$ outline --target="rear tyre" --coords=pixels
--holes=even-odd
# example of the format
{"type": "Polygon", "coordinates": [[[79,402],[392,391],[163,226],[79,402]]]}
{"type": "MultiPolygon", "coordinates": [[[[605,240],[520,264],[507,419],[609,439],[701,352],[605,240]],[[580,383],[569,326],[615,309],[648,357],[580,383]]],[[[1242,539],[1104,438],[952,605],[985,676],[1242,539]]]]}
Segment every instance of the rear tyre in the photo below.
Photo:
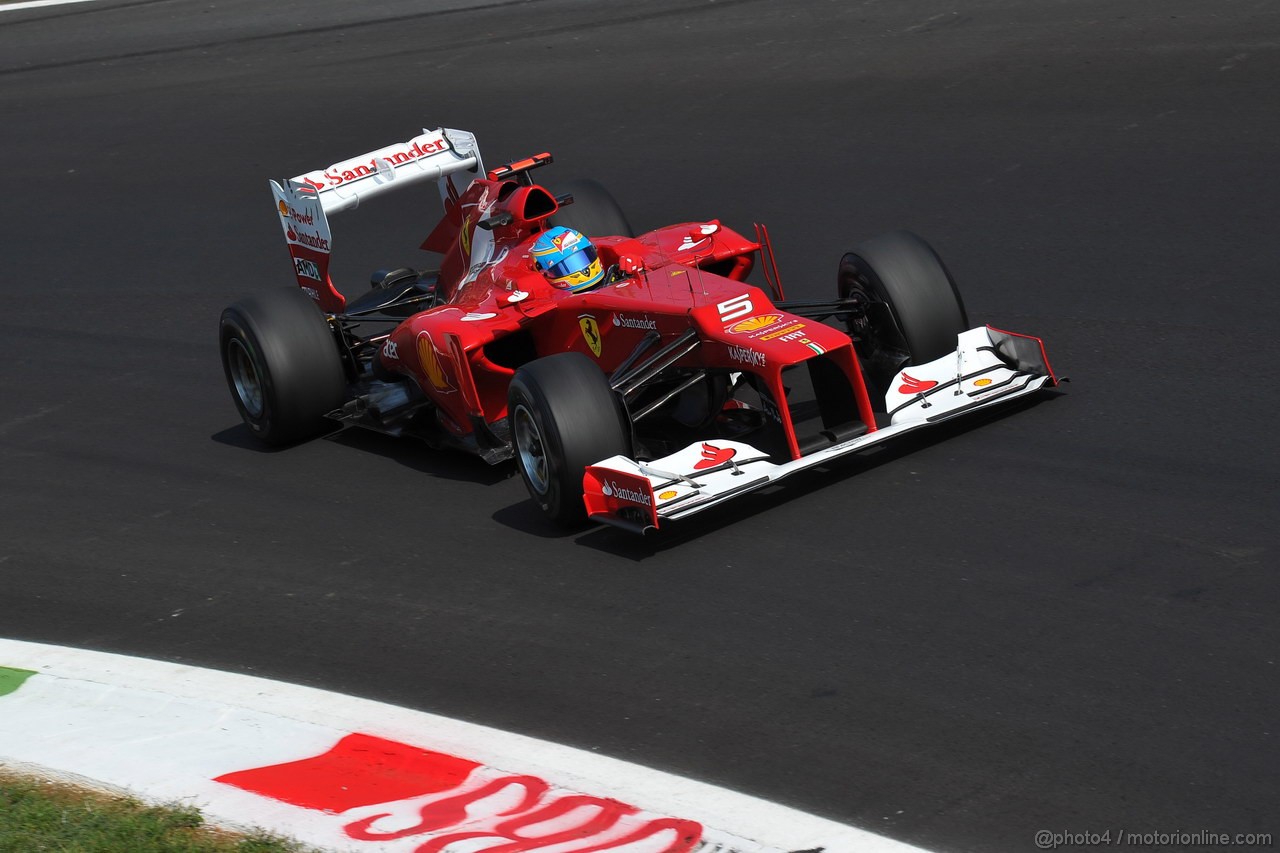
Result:
{"type": "Polygon", "coordinates": [[[956,283],[938,255],[927,242],[910,231],[897,231],[871,238],[843,256],[839,265],[838,284],[841,299],[857,299],[865,309],[865,316],[850,329],[862,339],[857,350],[873,382],[883,390],[902,366],[932,361],[956,350],[956,336],[970,326],[956,283]]]}
{"type": "Polygon", "coordinates": [[[581,523],[586,516],[583,498],[583,477],[586,466],[618,454],[630,455],[630,430],[620,401],[597,365],[581,353],[563,353],[537,359],[519,368],[509,387],[508,412],[517,465],[532,498],[549,518],[563,526],[581,523]]]}
{"type": "Polygon", "coordinates": [[[555,188],[556,195],[573,194],[574,202],[560,210],[549,219],[550,225],[572,228],[589,237],[610,236],[635,237],[634,232],[620,206],[611,194],[598,182],[588,179],[577,179],[564,182],[555,188]]]}
{"type": "Polygon", "coordinates": [[[333,333],[314,301],[296,287],[255,294],[232,305],[223,312],[220,324],[220,347],[224,371],[231,393],[243,420],[260,440],[275,445],[298,442],[323,432],[326,424],[323,415],[343,404],[346,388],[346,377],[333,333]]]}

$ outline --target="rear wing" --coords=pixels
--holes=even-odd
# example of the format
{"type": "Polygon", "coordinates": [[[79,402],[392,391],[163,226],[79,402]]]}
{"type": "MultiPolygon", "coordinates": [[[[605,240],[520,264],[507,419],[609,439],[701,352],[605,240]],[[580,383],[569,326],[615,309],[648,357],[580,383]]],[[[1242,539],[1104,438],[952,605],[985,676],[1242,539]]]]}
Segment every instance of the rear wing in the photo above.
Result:
{"type": "Polygon", "coordinates": [[[326,311],[341,312],[346,301],[328,276],[332,239],[327,215],[357,207],[363,201],[401,187],[426,181],[437,181],[442,199],[461,194],[474,176],[485,174],[475,136],[467,131],[442,128],[425,132],[407,142],[395,144],[292,178],[282,184],[272,180],[270,184],[299,286],[326,311]]]}

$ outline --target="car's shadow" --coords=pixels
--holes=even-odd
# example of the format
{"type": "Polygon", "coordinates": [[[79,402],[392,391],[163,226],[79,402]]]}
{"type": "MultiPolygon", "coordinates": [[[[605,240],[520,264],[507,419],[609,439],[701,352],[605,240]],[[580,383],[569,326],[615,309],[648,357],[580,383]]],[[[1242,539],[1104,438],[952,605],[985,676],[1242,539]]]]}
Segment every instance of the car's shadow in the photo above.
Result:
{"type": "MultiPolygon", "coordinates": [[[[520,478],[515,463],[509,460],[491,466],[478,457],[456,450],[433,448],[418,440],[396,438],[364,430],[349,429],[331,434],[326,439],[361,451],[374,453],[397,462],[418,472],[442,479],[462,481],[489,486],[520,478]]],[[[582,534],[582,529],[567,529],[551,523],[532,500],[526,498],[494,512],[491,516],[497,523],[525,534],[546,539],[570,538],[582,534]]],[[[526,494],[520,484],[521,495],[526,494]]]]}
{"type": "Polygon", "coordinates": [[[457,450],[433,448],[419,439],[393,437],[362,429],[348,429],[327,435],[326,440],[362,451],[372,453],[397,462],[415,471],[438,478],[491,485],[503,482],[517,475],[514,465],[510,460],[492,466],[478,457],[457,450]]]}
{"type": "Polygon", "coordinates": [[[273,454],[289,449],[287,446],[274,446],[268,445],[256,438],[248,427],[243,423],[239,423],[234,426],[222,430],[210,436],[212,441],[236,448],[264,454],[273,454]]]}
{"type": "MultiPolygon", "coordinates": [[[[707,534],[749,521],[803,495],[808,495],[843,484],[848,479],[1064,395],[1062,391],[1050,389],[1039,394],[932,427],[910,432],[888,442],[793,475],[781,482],[713,508],[684,521],[668,521],[661,529],[642,536],[606,525],[571,528],[560,527],[547,519],[529,498],[494,511],[490,517],[501,526],[543,539],[572,539],[576,545],[639,562],[680,547],[707,534]]],[[[419,441],[396,438],[364,430],[350,429],[332,432],[320,438],[364,452],[373,453],[430,476],[491,486],[519,476],[513,461],[491,466],[478,458],[458,451],[434,449],[419,441]]],[[[287,451],[289,447],[271,447],[257,440],[245,425],[240,424],[211,435],[212,441],[264,454],[287,451]]]]}
{"type": "MultiPolygon", "coordinates": [[[[505,481],[518,474],[510,461],[490,466],[479,458],[459,451],[434,449],[420,440],[397,438],[361,429],[333,430],[312,440],[330,442],[392,460],[413,470],[438,478],[491,485],[505,481]]],[[[270,446],[257,439],[248,427],[242,423],[209,436],[211,440],[226,445],[259,453],[272,454],[289,451],[298,445],[270,446]]]]}
{"type": "MultiPolygon", "coordinates": [[[[490,517],[497,523],[522,533],[544,539],[571,539],[583,535],[584,530],[594,530],[597,526],[592,524],[590,528],[560,526],[548,519],[531,499],[525,499],[498,510],[490,517]]],[[[609,532],[623,533],[622,532],[608,527],[609,532]]],[[[641,537],[631,536],[637,540],[641,537]]]]}

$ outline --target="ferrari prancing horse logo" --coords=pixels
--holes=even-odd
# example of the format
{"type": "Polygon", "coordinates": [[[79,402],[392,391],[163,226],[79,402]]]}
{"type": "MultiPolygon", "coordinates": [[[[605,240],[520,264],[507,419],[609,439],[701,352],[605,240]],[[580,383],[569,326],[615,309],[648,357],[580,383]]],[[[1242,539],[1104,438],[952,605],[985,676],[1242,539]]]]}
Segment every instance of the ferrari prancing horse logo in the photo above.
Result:
{"type": "Polygon", "coordinates": [[[584,339],[595,356],[599,359],[602,349],[602,345],[599,328],[596,320],[593,315],[585,314],[579,316],[579,323],[584,339]]]}

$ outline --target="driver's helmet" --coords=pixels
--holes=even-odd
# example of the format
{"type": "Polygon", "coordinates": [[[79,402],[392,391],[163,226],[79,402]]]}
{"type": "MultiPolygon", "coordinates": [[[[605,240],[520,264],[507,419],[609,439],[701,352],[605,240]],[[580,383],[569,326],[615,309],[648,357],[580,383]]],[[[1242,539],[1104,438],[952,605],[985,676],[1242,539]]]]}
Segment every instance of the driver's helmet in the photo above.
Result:
{"type": "Polygon", "coordinates": [[[575,292],[587,290],[599,284],[605,276],[596,249],[589,239],[576,230],[560,226],[555,226],[540,234],[533,246],[532,253],[536,265],[555,287],[575,292]]]}

